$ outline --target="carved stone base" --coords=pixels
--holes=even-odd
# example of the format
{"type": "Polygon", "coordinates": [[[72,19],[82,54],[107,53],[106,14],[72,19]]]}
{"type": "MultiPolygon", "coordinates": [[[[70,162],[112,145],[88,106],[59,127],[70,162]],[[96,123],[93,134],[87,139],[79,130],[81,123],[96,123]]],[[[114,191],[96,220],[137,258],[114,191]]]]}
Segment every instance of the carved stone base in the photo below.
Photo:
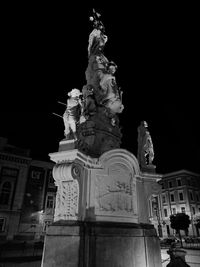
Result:
{"type": "Polygon", "coordinates": [[[71,150],[75,149],[76,143],[74,139],[69,139],[71,140],[65,139],[64,139],[60,141],[59,144],[59,150],[57,151],[62,151],[71,150]]]}
{"type": "Polygon", "coordinates": [[[152,225],[121,223],[97,222],[65,222],[61,223],[57,222],[57,223],[49,227],[45,240],[44,252],[41,267],[125,267],[161,267],[161,260],[159,240],[156,235],[156,232],[152,225]]]}
{"type": "Polygon", "coordinates": [[[156,166],[152,164],[148,164],[150,165],[141,166],[141,170],[142,172],[151,173],[155,173],[156,171],[156,166]]]}

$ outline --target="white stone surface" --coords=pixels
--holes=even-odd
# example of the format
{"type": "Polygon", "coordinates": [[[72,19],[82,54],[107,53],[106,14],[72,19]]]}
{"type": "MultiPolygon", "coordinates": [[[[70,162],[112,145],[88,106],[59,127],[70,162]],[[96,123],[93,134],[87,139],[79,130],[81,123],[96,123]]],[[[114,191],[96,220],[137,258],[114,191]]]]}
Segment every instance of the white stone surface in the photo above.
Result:
{"type": "Polygon", "coordinates": [[[150,196],[159,192],[160,188],[157,182],[160,176],[156,174],[141,173],[137,159],[133,154],[123,149],[114,149],[104,153],[100,158],[92,158],[81,153],[76,149],[72,150],[64,151],[49,154],[51,158],[56,164],[53,170],[53,176],[56,182],[58,188],[57,193],[55,213],[54,221],[63,220],[82,220],[105,221],[144,223],[149,223],[148,201],[150,196]]]}

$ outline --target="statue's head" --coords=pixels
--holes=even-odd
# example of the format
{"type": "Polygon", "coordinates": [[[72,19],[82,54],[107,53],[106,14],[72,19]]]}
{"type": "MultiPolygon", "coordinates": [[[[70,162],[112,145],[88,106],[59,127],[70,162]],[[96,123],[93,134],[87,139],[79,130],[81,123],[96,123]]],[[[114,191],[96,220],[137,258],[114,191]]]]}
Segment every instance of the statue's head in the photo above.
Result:
{"type": "Polygon", "coordinates": [[[143,126],[146,128],[148,127],[148,125],[146,121],[142,121],[141,124],[143,126]]]}
{"type": "Polygon", "coordinates": [[[76,98],[80,96],[81,94],[82,96],[82,94],[79,89],[74,88],[74,89],[71,90],[68,94],[69,97],[76,98]]]}

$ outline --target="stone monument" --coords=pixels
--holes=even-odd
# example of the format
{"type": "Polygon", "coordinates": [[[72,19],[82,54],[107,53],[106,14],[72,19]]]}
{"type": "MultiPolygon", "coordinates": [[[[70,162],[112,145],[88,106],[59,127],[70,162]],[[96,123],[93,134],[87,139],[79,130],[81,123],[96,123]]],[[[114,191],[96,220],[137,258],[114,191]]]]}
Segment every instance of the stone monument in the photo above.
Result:
{"type": "MultiPolygon", "coordinates": [[[[149,222],[149,200],[153,194],[158,194],[160,187],[156,182],[162,177],[154,172],[142,171],[136,157],[128,151],[120,148],[121,140],[121,132],[118,115],[123,111],[122,92],[116,81],[114,74],[117,68],[116,64],[105,57],[104,48],[108,38],[105,34],[105,27],[100,19],[100,15],[94,10],[90,19],[93,24],[93,29],[89,37],[88,54],[88,66],[86,70],[86,83],[83,87],[81,92],[75,88],[70,92],[66,110],[63,116],[65,128],[65,139],[59,142],[59,151],[48,155],[54,163],[53,174],[57,188],[56,204],[53,224],[49,227],[45,239],[42,263],[43,267],[63,266],[78,267],[160,267],[161,261],[159,241],[154,228],[149,222]]],[[[150,164],[153,158],[149,157],[150,164]]]]}

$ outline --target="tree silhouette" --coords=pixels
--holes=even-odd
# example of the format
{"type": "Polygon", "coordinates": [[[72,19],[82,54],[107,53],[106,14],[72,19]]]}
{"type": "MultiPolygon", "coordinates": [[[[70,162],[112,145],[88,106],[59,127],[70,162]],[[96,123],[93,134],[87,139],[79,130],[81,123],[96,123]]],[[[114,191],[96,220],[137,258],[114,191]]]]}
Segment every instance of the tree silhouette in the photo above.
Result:
{"type": "Polygon", "coordinates": [[[180,238],[181,243],[181,247],[183,246],[182,244],[182,240],[180,230],[184,230],[187,234],[189,226],[191,222],[189,218],[189,216],[184,213],[176,213],[178,214],[174,214],[170,216],[171,229],[172,228],[176,230],[176,233],[178,233],[180,238]]]}

